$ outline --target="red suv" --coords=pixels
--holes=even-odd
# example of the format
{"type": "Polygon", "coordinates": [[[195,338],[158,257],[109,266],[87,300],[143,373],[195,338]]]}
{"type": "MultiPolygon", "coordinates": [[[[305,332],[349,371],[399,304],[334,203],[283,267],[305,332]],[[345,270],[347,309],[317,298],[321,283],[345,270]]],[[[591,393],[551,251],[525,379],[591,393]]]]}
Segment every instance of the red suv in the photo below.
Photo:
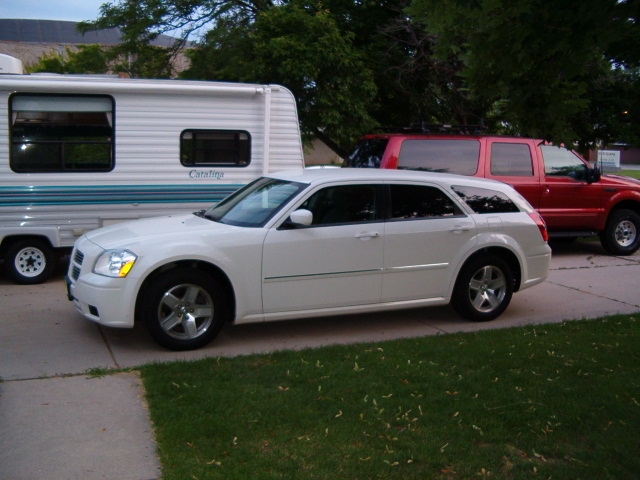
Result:
{"type": "Polygon", "coordinates": [[[393,133],[366,135],[357,142],[345,162],[346,167],[402,169],[442,172],[495,179],[512,185],[537,209],[546,222],[551,237],[568,239],[599,234],[603,247],[612,255],[630,255],[640,248],[640,180],[614,175],[604,175],[573,151],[534,139],[514,137],[475,135],[393,133]]]}

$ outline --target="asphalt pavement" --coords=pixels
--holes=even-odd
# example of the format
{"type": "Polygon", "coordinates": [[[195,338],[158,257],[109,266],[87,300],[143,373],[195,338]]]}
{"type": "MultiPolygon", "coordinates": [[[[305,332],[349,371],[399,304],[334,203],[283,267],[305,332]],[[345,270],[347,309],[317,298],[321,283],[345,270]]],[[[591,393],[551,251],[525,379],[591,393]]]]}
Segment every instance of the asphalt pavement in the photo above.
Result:
{"type": "Polygon", "coordinates": [[[24,480],[95,479],[150,480],[162,477],[156,447],[140,381],[135,371],[94,378],[88,374],[92,369],[124,369],[152,362],[239,355],[344,343],[376,341],[556,322],[615,314],[640,312],[640,252],[630,257],[607,256],[596,241],[554,247],[551,274],[545,283],[515,294],[507,311],[496,320],[486,323],[471,323],[459,318],[449,306],[377,314],[335,317],[226,327],[208,347],[192,352],[170,352],[154,344],[143,327],[123,331],[101,327],[82,318],[66,298],[62,267],[56,277],[43,285],[29,286],[12,285],[6,277],[0,276],[0,327],[0,475],[0,479],[24,480]]]}

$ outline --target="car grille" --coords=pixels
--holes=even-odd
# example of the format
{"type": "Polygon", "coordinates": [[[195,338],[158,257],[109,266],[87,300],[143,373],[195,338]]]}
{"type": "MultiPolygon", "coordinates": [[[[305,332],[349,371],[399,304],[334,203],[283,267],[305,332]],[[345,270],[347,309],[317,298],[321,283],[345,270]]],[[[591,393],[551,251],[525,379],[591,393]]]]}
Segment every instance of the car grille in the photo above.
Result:
{"type": "Polygon", "coordinates": [[[81,271],[81,267],[84,259],[84,254],[78,250],[74,250],[72,257],[70,268],[69,272],[70,276],[74,281],[78,279],[81,271]]]}

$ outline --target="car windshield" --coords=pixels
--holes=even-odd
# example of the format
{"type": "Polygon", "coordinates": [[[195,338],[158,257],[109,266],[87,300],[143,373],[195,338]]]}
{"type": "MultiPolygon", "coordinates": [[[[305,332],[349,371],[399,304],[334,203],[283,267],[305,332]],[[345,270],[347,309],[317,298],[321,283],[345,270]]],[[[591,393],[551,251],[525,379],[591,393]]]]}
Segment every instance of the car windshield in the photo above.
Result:
{"type": "Polygon", "coordinates": [[[271,178],[260,178],[242,188],[205,212],[203,217],[225,224],[248,227],[262,227],[270,219],[299,192],[306,188],[306,184],[293,182],[271,178]]]}

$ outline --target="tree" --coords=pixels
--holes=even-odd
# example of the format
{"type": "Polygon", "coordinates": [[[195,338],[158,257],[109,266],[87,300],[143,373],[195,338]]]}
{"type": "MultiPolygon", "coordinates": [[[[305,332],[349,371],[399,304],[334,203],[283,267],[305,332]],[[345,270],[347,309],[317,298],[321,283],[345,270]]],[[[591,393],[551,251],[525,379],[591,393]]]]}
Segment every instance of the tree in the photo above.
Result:
{"type": "Polygon", "coordinates": [[[471,98],[492,106],[487,111],[487,119],[505,131],[571,144],[577,141],[587,144],[597,143],[604,131],[598,126],[609,125],[606,137],[613,138],[616,134],[612,119],[620,114],[604,107],[614,91],[624,91],[630,82],[637,82],[637,78],[627,73],[626,67],[637,65],[638,56],[637,0],[561,0],[554,2],[531,0],[515,2],[508,0],[414,0],[408,11],[414,20],[421,20],[435,37],[435,51],[441,58],[456,57],[463,63],[460,74],[471,98]]]}
{"type": "Polygon", "coordinates": [[[373,128],[376,123],[367,109],[377,94],[371,70],[367,68],[361,54],[353,47],[353,34],[341,32],[334,17],[328,11],[318,9],[312,15],[301,5],[291,3],[261,13],[250,26],[233,25],[223,20],[209,32],[201,47],[191,52],[192,67],[184,74],[189,78],[228,79],[241,81],[277,83],[287,86],[296,96],[303,134],[319,137],[339,152],[365,129],[373,128]]]}
{"type": "Polygon", "coordinates": [[[46,72],[64,74],[102,74],[108,72],[108,58],[100,45],[80,45],[75,51],[67,47],[65,56],[62,56],[57,53],[53,53],[43,56],[34,64],[27,66],[27,71],[32,73],[37,72],[46,72]]]}

